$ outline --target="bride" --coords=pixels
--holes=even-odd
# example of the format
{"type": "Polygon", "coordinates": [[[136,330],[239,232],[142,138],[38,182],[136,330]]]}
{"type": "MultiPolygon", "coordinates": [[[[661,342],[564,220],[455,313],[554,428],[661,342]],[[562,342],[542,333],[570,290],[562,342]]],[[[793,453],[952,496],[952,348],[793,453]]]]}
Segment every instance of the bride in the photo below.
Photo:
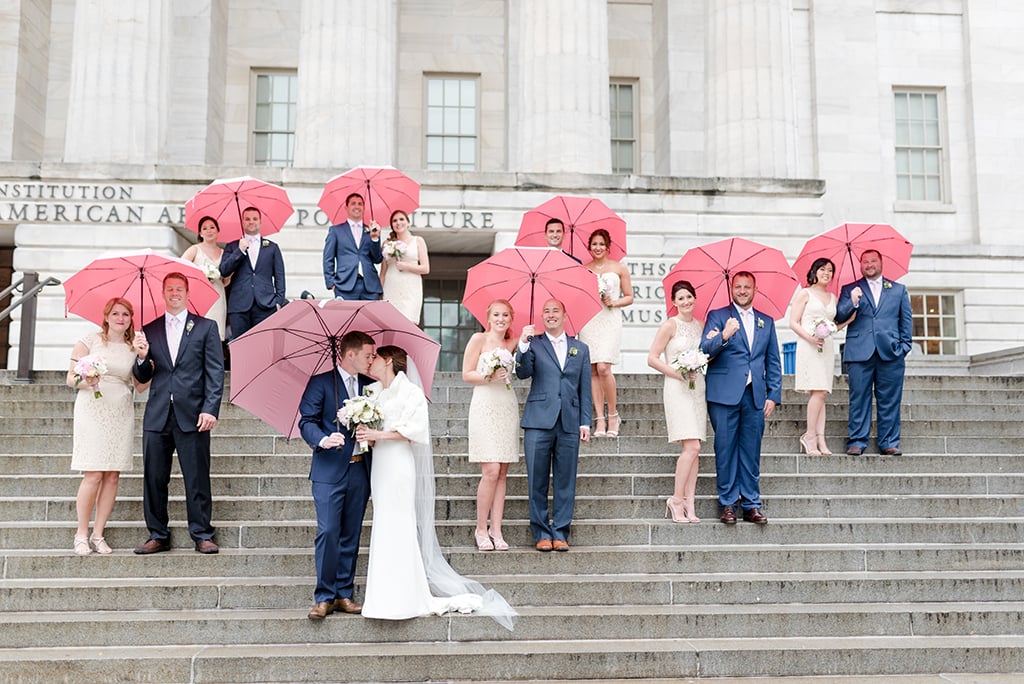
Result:
{"type": "Polygon", "coordinates": [[[442,557],[434,528],[434,476],[427,404],[422,389],[405,374],[411,362],[404,350],[395,346],[381,346],[368,372],[378,380],[363,392],[378,402],[383,416],[381,430],[357,427],[356,439],[373,443],[373,463],[371,474],[373,513],[365,596],[362,615],[369,618],[396,620],[454,611],[487,614],[511,631],[517,614],[498,593],[457,574],[442,557]]]}

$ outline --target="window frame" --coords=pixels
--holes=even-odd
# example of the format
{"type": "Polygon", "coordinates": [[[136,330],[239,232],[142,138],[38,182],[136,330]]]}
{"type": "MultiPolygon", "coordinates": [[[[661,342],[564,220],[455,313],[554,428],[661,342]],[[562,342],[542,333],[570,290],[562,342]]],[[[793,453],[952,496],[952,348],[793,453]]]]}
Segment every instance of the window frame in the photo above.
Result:
{"type": "MultiPolygon", "coordinates": [[[[944,87],[926,87],[894,86],[892,90],[893,162],[893,174],[892,178],[894,202],[893,209],[898,212],[922,212],[947,213],[955,211],[951,201],[947,107],[944,87]],[[935,123],[938,140],[936,145],[900,143],[896,134],[902,120],[897,118],[897,97],[906,96],[910,97],[933,95],[936,99],[936,116],[935,123]],[[898,167],[901,154],[907,151],[929,151],[930,149],[938,152],[937,170],[939,199],[917,198],[900,198],[900,177],[928,176],[924,173],[901,172],[898,167]]],[[[909,116],[905,121],[912,122],[909,116]]]]}
{"type": "Polygon", "coordinates": [[[965,347],[964,324],[962,298],[962,291],[937,288],[916,289],[909,292],[912,316],[912,338],[916,352],[929,357],[963,355],[965,347]],[[929,315],[927,308],[927,297],[937,297],[940,308],[938,312],[929,315]],[[940,335],[927,335],[928,327],[927,323],[929,319],[938,320],[940,335]],[[941,351],[941,344],[951,340],[956,347],[951,355],[941,351]],[[941,307],[943,297],[952,297],[952,312],[945,312],[941,307]],[[943,318],[953,317],[953,330],[950,335],[945,329],[943,318]],[[930,353],[927,346],[931,340],[940,344],[940,351],[930,353]],[[915,303],[917,299],[921,299],[921,315],[915,311],[915,303]],[[919,322],[923,335],[915,334],[919,322]]]}
{"type": "MultiPolygon", "coordinates": [[[[481,120],[481,79],[480,74],[465,73],[425,72],[423,76],[423,168],[428,171],[463,172],[474,172],[480,170],[481,120]],[[470,81],[474,83],[472,114],[474,131],[472,135],[465,134],[460,131],[454,135],[443,132],[432,134],[430,123],[432,106],[430,97],[431,81],[456,81],[460,83],[470,81]],[[444,152],[445,140],[458,139],[460,151],[457,161],[453,165],[446,162],[444,152]],[[461,161],[461,153],[462,141],[472,139],[473,159],[471,167],[461,161]],[[430,155],[431,139],[441,139],[442,155],[439,164],[432,162],[430,155]]],[[[461,101],[453,107],[458,111],[464,108],[461,101]]],[[[448,108],[442,95],[442,102],[440,106],[443,111],[448,108]]],[[[444,91],[444,86],[442,82],[442,94],[444,91]]]]}
{"type": "Polygon", "coordinates": [[[640,137],[639,114],[639,80],[634,78],[612,78],[609,82],[609,135],[611,162],[611,174],[634,175],[639,173],[639,141],[640,137]],[[615,106],[616,99],[612,93],[625,85],[631,90],[632,138],[616,137],[615,125],[617,121],[616,116],[617,110],[615,106]],[[632,146],[632,155],[631,168],[627,171],[616,169],[616,143],[630,142],[632,146]]]}
{"type": "MultiPolygon", "coordinates": [[[[297,110],[298,74],[296,69],[274,68],[253,68],[250,72],[250,92],[248,146],[248,158],[250,165],[255,166],[275,168],[285,168],[294,166],[295,145],[297,110]],[[260,102],[258,95],[259,89],[258,85],[260,77],[273,77],[277,76],[288,76],[293,79],[295,99],[286,102],[292,109],[292,129],[257,129],[257,112],[259,105],[278,103],[272,99],[267,103],[260,102]],[[257,160],[257,138],[261,135],[268,135],[268,140],[272,140],[274,136],[283,135],[291,136],[287,144],[290,149],[290,155],[284,164],[278,162],[272,156],[262,162],[257,160]]],[[[268,143],[268,153],[270,148],[270,143],[268,143]]]]}

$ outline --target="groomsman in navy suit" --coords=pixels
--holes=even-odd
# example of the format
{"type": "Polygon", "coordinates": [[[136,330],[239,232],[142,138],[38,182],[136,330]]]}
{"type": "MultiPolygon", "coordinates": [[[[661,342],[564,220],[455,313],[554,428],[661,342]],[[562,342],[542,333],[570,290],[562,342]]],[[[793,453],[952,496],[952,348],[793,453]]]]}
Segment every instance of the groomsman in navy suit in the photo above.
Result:
{"type": "Polygon", "coordinates": [[[373,221],[368,228],[363,224],[364,198],[356,192],[346,198],[348,220],[328,228],[323,255],[323,273],[327,289],[333,291],[335,298],[347,300],[380,300],[383,290],[375,265],[382,262],[383,257],[379,226],[373,221]]]}
{"type": "Polygon", "coordinates": [[[533,378],[521,420],[524,431],[524,449],[528,478],[530,523],[538,551],[569,551],[568,538],[573,517],[579,444],[589,440],[592,409],[589,347],[576,339],[568,337],[564,331],[565,307],[560,301],[552,299],[544,303],[542,318],[546,333],[535,336],[533,324],[524,327],[516,355],[516,374],[520,379],[533,378]],[[552,491],[550,518],[548,503],[549,479],[552,491]]]}
{"type": "Polygon", "coordinates": [[[781,402],[781,363],[774,321],[770,316],[754,309],[752,304],[756,290],[756,280],[752,273],[740,272],[733,276],[731,288],[733,305],[709,312],[700,349],[710,357],[706,378],[706,393],[708,412],[714,431],[714,447],[721,523],[736,524],[736,505],[742,506],[744,520],[765,525],[769,520],[763,515],[759,485],[761,444],[766,420],[781,402]]]}
{"type": "Polygon", "coordinates": [[[877,446],[882,455],[902,455],[899,447],[901,432],[900,413],[905,367],[905,358],[912,346],[912,314],[908,292],[905,286],[882,277],[882,260],[879,251],[869,250],[862,253],[860,262],[863,278],[843,287],[837,305],[836,322],[841,323],[855,317],[847,328],[844,355],[849,377],[849,408],[847,454],[862,456],[869,440],[872,418],[872,394],[877,408],[877,446]]]}
{"type": "Polygon", "coordinates": [[[578,263],[582,264],[581,259],[569,253],[562,248],[565,232],[565,227],[563,222],[557,218],[550,218],[545,225],[545,239],[549,247],[560,250],[564,254],[568,256],[578,263]]]}
{"type": "Polygon", "coordinates": [[[375,356],[375,343],[368,334],[352,330],[340,340],[341,360],[337,368],[310,378],[299,405],[300,415],[299,427],[303,438],[313,449],[310,478],[317,520],[315,547],[316,584],[313,607],[308,614],[309,620],[320,620],[333,612],[360,613],[363,607],[354,601],[355,569],[363,520],[370,491],[369,476],[370,462],[369,453],[356,453],[354,433],[339,425],[337,413],[345,399],[362,394],[364,386],[374,381],[366,375],[375,356]]]}
{"type": "Polygon", "coordinates": [[[227,312],[228,324],[231,330],[231,339],[235,339],[270,316],[285,304],[285,276],[283,258],[278,245],[260,236],[261,222],[261,212],[252,206],[243,211],[242,220],[243,237],[226,245],[221,261],[220,270],[223,277],[233,276],[228,293],[227,312]]]}

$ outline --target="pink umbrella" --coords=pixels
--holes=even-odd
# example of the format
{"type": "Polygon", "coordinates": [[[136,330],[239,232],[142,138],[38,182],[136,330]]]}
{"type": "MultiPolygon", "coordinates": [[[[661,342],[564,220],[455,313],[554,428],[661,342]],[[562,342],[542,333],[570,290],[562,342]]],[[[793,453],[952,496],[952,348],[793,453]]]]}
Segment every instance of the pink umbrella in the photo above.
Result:
{"type": "Polygon", "coordinates": [[[756,293],[752,306],[777,320],[782,318],[798,285],[798,281],[780,250],[736,237],[689,249],[662,281],[669,315],[674,316],[677,312],[671,301],[671,288],[678,280],[687,280],[694,286],[697,300],[693,315],[703,321],[710,310],[727,306],[731,301],[731,279],[738,272],[746,271],[754,275],[756,280],[756,293]]]}
{"type": "Polygon", "coordinates": [[[561,220],[565,226],[566,233],[562,248],[566,252],[584,261],[589,260],[588,244],[591,235],[597,228],[604,228],[610,233],[612,243],[609,250],[609,257],[619,262],[626,254],[626,222],[600,200],[595,198],[567,196],[557,196],[525,213],[515,244],[521,246],[547,246],[545,235],[545,225],[549,219],[556,218],[561,220]]]}
{"type": "Polygon", "coordinates": [[[907,274],[913,245],[889,224],[867,224],[847,223],[810,238],[793,264],[793,270],[803,281],[816,258],[829,258],[835,265],[836,271],[828,289],[838,295],[841,287],[861,278],[860,260],[862,253],[872,248],[882,255],[883,274],[889,279],[897,279],[907,274]]]}
{"type": "Polygon", "coordinates": [[[279,232],[294,211],[293,207],[284,188],[252,177],[246,177],[216,180],[193,196],[186,204],[185,227],[198,234],[200,220],[208,215],[216,219],[220,228],[219,241],[228,243],[242,237],[242,212],[249,207],[255,207],[261,211],[261,236],[279,232]]]}
{"type": "Polygon", "coordinates": [[[299,403],[310,377],[334,368],[340,360],[339,340],[350,330],[359,330],[371,335],[378,345],[395,345],[404,348],[413,362],[425,394],[429,398],[440,345],[412,323],[393,306],[386,301],[295,300],[230,343],[232,364],[230,400],[262,420],[288,438],[298,437],[299,403]]]}
{"type": "Polygon", "coordinates": [[[199,316],[205,314],[216,301],[219,295],[203,271],[192,262],[155,253],[150,249],[140,251],[108,254],[98,258],[63,282],[66,295],[65,314],[74,313],[99,325],[103,325],[103,309],[110,298],[121,297],[132,303],[135,313],[135,326],[139,328],[162,315],[165,310],[162,280],[168,273],[177,272],[187,277],[189,286],[188,309],[199,316]]]}
{"type": "Polygon", "coordinates": [[[526,324],[537,323],[545,301],[552,298],[559,299],[566,307],[566,332],[572,336],[602,309],[597,276],[557,249],[532,247],[512,247],[501,251],[468,270],[463,305],[482,325],[486,325],[487,306],[496,299],[507,299],[515,310],[514,328],[517,335],[526,324]]]}
{"type": "Polygon", "coordinates": [[[363,198],[366,206],[365,221],[375,221],[379,224],[386,227],[393,211],[400,210],[411,213],[419,207],[420,185],[397,169],[390,167],[356,167],[328,181],[319,200],[318,205],[327,215],[332,224],[342,223],[349,218],[345,202],[347,197],[353,193],[359,193],[363,198]]]}

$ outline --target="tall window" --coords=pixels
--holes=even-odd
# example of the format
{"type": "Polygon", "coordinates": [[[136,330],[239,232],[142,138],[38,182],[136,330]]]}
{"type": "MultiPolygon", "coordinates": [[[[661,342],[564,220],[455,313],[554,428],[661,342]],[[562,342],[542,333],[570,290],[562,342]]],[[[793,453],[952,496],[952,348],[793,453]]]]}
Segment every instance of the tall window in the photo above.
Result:
{"type": "Polygon", "coordinates": [[[958,318],[955,294],[949,293],[933,293],[925,292],[910,295],[913,320],[913,340],[926,355],[954,355],[959,353],[960,337],[957,322],[958,318]]]}
{"type": "Polygon", "coordinates": [[[252,147],[254,164],[266,166],[291,166],[294,158],[294,141],[296,114],[297,86],[297,74],[293,71],[255,72],[255,90],[252,147]]]}
{"type": "Polygon", "coordinates": [[[907,201],[940,202],[944,200],[942,129],[940,117],[941,92],[913,91],[898,91],[894,93],[897,199],[907,201]]]}
{"type": "Polygon", "coordinates": [[[477,169],[478,108],[477,101],[478,79],[473,77],[428,77],[426,81],[426,169],[433,170],[471,171],[477,169]]]}
{"type": "Polygon", "coordinates": [[[611,82],[610,87],[610,114],[612,173],[630,174],[636,172],[636,144],[635,89],[633,83],[625,82],[611,82]]]}
{"type": "Polygon", "coordinates": [[[425,279],[423,283],[424,297],[422,316],[422,327],[425,332],[442,345],[437,368],[441,371],[461,371],[463,351],[471,336],[483,329],[470,312],[460,305],[465,285],[465,280],[443,280],[425,279]]]}

